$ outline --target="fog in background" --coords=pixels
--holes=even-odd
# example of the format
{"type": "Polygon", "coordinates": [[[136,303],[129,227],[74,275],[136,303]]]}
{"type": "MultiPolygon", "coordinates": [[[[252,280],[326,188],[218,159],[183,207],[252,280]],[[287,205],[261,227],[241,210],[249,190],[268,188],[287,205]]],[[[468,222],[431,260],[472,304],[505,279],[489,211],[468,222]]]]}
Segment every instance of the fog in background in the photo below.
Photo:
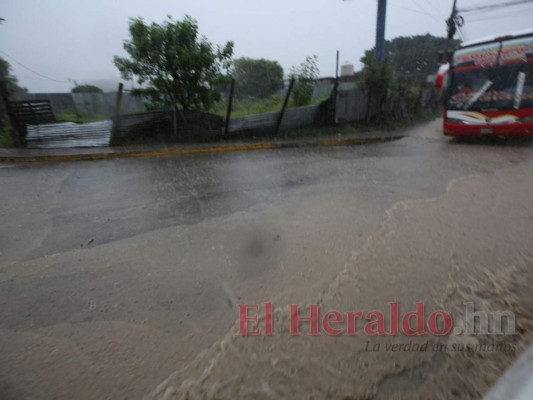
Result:
{"type": "MultiPolygon", "coordinates": [[[[187,13],[198,20],[200,32],[215,44],[222,44],[229,40],[235,41],[235,58],[242,56],[278,60],[287,74],[291,66],[299,64],[306,56],[315,54],[319,57],[320,76],[331,76],[335,75],[335,59],[337,49],[341,54],[341,63],[350,62],[360,69],[360,59],[364,51],[374,46],[377,0],[222,0],[89,0],[1,0],[0,17],[6,20],[0,26],[0,56],[9,61],[21,85],[33,92],[68,92],[75,84],[92,83],[111,91],[121,79],[112,61],[114,55],[125,55],[121,45],[128,36],[128,18],[141,16],[148,22],[163,22],[168,14],[179,20],[187,13]]],[[[452,0],[389,0],[386,33],[386,39],[428,33],[438,36],[446,36],[445,21],[451,12],[452,0]]],[[[533,2],[523,5],[492,11],[463,14],[466,22],[462,32],[466,40],[507,32],[532,28],[533,2]]],[[[458,0],[459,8],[502,3],[494,0],[458,0]]],[[[131,87],[131,81],[125,85],[131,87]]]]}

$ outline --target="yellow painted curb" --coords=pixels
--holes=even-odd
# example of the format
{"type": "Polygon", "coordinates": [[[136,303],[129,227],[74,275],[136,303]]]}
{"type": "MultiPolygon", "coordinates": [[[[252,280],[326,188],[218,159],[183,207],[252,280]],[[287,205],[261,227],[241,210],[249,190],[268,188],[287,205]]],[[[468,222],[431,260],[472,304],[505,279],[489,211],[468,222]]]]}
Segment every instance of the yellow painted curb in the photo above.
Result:
{"type": "Polygon", "coordinates": [[[380,142],[385,142],[400,139],[401,135],[392,137],[358,139],[335,139],[301,142],[275,143],[240,144],[205,147],[177,148],[141,151],[130,151],[102,153],[63,155],[23,156],[0,156],[0,162],[10,163],[51,162],[74,161],[87,161],[106,160],[124,158],[132,158],[164,156],[180,154],[189,154],[212,153],[257,150],[308,147],[325,147],[357,145],[380,142]]]}

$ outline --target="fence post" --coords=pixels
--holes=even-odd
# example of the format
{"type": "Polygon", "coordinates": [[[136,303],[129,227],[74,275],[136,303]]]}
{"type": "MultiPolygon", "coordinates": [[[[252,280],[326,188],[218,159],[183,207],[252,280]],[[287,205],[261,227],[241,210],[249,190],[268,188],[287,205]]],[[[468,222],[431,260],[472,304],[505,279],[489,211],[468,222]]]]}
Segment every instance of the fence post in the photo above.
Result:
{"type": "Polygon", "coordinates": [[[232,109],[233,98],[234,96],[235,79],[231,80],[230,92],[228,101],[227,114],[226,112],[225,128],[224,133],[227,137],[229,134],[229,127],[232,109]]]}
{"type": "Polygon", "coordinates": [[[336,116],[338,97],[339,75],[339,59],[340,53],[337,49],[336,60],[336,72],[334,86],[332,93],[333,101],[333,108],[331,114],[331,120],[334,126],[337,124],[337,120],[336,116]]]}
{"type": "Polygon", "coordinates": [[[286,95],[284,101],[282,108],[278,116],[278,118],[276,126],[275,134],[278,135],[285,112],[285,111],[287,107],[290,96],[295,82],[295,78],[292,78],[290,82],[288,90],[286,95]]]}
{"type": "Polygon", "coordinates": [[[112,146],[117,144],[120,130],[120,112],[122,96],[123,88],[123,84],[119,82],[115,106],[114,115],[111,133],[110,144],[112,146]]]}

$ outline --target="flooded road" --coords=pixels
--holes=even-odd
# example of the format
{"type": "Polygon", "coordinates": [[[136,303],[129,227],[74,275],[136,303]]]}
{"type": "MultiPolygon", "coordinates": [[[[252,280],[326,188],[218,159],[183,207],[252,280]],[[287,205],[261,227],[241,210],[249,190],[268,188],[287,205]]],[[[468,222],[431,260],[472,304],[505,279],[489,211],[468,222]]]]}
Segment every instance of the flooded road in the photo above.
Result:
{"type": "Polygon", "coordinates": [[[438,122],[413,128],[406,139],[386,144],[356,147],[299,149],[79,163],[47,164],[1,168],[0,245],[0,398],[52,398],[221,398],[382,399],[391,398],[477,398],[531,341],[533,304],[529,286],[533,276],[533,144],[525,142],[453,142],[440,136],[438,122]],[[301,336],[290,336],[290,304],[298,304],[306,316],[310,305],[317,304],[322,311],[388,311],[390,302],[397,302],[402,312],[413,310],[416,302],[423,302],[428,312],[448,309],[459,327],[468,302],[483,311],[512,311],[516,317],[516,335],[502,336],[426,335],[370,336],[361,330],[358,335],[310,336],[304,322],[301,336]],[[263,304],[273,303],[273,336],[245,337],[238,335],[237,304],[263,304]],[[510,351],[453,351],[458,344],[508,344],[510,351]],[[410,351],[390,351],[390,344],[411,344],[410,351]],[[428,351],[411,351],[415,345],[428,344],[428,351]],[[432,351],[435,344],[446,345],[446,351],[432,351]]]}

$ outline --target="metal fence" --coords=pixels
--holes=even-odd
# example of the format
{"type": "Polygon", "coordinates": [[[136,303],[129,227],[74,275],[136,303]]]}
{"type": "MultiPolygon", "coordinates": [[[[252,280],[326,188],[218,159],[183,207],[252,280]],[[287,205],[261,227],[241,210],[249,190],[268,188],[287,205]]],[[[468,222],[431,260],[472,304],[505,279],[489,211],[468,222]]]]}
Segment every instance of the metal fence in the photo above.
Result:
{"type": "Polygon", "coordinates": [[[389,97],[383,105],[368,101],[368,94],[352,86],[327,87],[333,90],[327,99],[318,104],[300,107],[291,107],[290,85],[272,97],[260,99],[246,97],[243,93],[231,96],[231,89],[226,94],[228,99],[222,100],[217,114],[204,112],[181,110],[176,115],[171,111],[130,112],[140,105],[139,100],[128,93],[123,93],[119,116],[113,116],[117,98],[115,94],[27,94],[20,96],[30,99],[46,98],[51,104],[54,111],[68,108],[72,105],[86,111],[97,113],[106,110],[110,116],[107,120],[90,124],[60,123],[41,125],[32,125],[29,121],[26,138],[28,147],[87,147],[143,141],[171,141],[179,138],[197,140],[277,134],[281,131],[316,125],[320,126],[369,120],[372,115],[380,115],[395,119],[407,118],[419,108],[433,107],[436,103],[436,94],[432,90],[421,88],[414,102],[401,96],[389,97]],[[259,111],[270,108],[276,111],[264,112],[259,111]],[[230,115],[230,120],[221,115],[230,115]],[[231,103],[231,112],[227,114],[231,103]]]}
{"type": "MultiPolygon", "coordinates": [[[[175,137],[174,132],[174,111],[152,111],[148,112],[125,115],[121,115],[116,122],[116,126],[113,135],[113,143],[126,143],[134,141],[150,140],[156,138],[162,139],[175,137]]],[[[222,117],[205,112],[181,110],[176,113],[176,133],[181,139],[215,138],[220,138],[223,133],[224,121],[222,117]]]]}
{"type": "Polygon", "coordinates": [[[359,121],[365,119],[368,111],[368,100],[366,94],[362,91],[358,89],[353,89],[349,90],[339,90],[337,93],[335,112],[335,123],[342,123],[359,121]]]}
{"type": "MultiPolygon", "coordinates": [[[[278,122],[280,112],[271,112],[262,114],[254,115],[231,119],[229,126],[229,134],[255,133],[272,133],[276,129],[278,122]]],[[[281,130],[285,130],[298,128],[313,125],[319,109],[319,105],[313,105],[287,109],[284,114],[280,126],[281,130]]]]}

